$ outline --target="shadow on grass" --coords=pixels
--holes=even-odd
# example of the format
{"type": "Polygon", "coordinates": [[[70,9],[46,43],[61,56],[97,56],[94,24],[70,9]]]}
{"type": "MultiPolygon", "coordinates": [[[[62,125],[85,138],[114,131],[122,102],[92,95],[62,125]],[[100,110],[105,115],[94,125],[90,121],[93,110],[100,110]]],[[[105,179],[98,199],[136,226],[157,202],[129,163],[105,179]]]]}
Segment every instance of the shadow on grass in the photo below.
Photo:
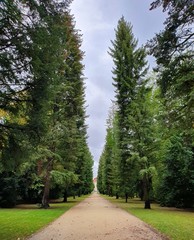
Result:
{"type": "MultiPolygon", "coordinates": [[[[64,208],[70,206],[68,205],[72,205],[77,202],[75,199],[74,201],[62,202],[52,202],[50,203],[50,207],[48,209],[64,208]]],[[[16,205],[15,209],[26,209],[30,210],[31,208],[31,210],[36,209],[43,209],[43,210],[45,209],[40,207],[40,203],[36,203],[38,204],[20,204],[16,205]]]]}
{"type": "MultiPolygon", "coordinates": [[[[103,195],[106,199],[112,201],[110,202],[114,203],[122,208],[128,208],[136,210],[145,210],[144,207],[144,201],[142,201],[138,198],[128,199],[128,202],[126,203],[124,198],[117,199],[114,197],[108,197],[104,195],[103,195]]],[[[189,212],[193,213],[194,212],[194,208],[183,208],[167,207],[163,207],[159,205],[159,204],[155,202],[151,202],[151,209],[148,210],[153,210],[170,212],[189,212]]]]}

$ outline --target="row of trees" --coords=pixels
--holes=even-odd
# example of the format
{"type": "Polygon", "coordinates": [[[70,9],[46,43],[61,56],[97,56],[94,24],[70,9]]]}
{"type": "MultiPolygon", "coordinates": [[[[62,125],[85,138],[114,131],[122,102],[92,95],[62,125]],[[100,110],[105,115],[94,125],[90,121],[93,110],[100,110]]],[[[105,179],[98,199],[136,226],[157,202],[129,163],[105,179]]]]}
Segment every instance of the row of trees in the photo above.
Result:
{"type": "Polygon", "coordinates": [[[64,201],[67,201],[67,195],[79,195],[91,192],[93,188],[92,175],[93,160],[87,144],[87,133],[85,121],[86,117],[85,106],[85,93],[82,58],[84,53],[80,50],[81,42],[81,36],[75,28],[74,20],[69,10],[70,0],[59,1],[51,0],[34,0],[30,1],[20,0],[13,1],[8,0],[1,3],[1,24],[2,39],[0,47],[1,51],[0,114],[0,206],[5,207],[15,206],[17,199],[34,202],[41,202],[42,207],[47,208],[49,204],[49,195],[53,198],[64,196],[64,201]]]}
{"type": "Polygon", "coordinates": [[[116,101],[110,111],[107,123],[107,131],[106,142],[100,160],[98,172],[98,190],[102,193],[112,195],[125,197],[126,201],[130,197],[138,196],[145,201],[145,208],[150,208],[150,199],[156,199],[162,206],[191,207],[194,205],[194,124],[193,120],[194,114],[194,100],[193,96],[194,92],[194,53],[193,48],[194,44],[193,40],[194,35],[192,30],[194,19],[192,12],[194,6],[192,1],[159,0],[151,3],[151,10],[161,5],[163,6],[164,11],[168,11],[168,16],[164,24],[166,28],[155,36],[146,46],[149,52],[156,58],[157,66],[154,73],[147,77],[146,48],[143,47],[137,48],[137,42],[132,32],[132,27],[123,17],[119,20],[116,32],[116,37],[111,46],[110,53],[114,61],[113,78],[116,91],[116,101]]]}

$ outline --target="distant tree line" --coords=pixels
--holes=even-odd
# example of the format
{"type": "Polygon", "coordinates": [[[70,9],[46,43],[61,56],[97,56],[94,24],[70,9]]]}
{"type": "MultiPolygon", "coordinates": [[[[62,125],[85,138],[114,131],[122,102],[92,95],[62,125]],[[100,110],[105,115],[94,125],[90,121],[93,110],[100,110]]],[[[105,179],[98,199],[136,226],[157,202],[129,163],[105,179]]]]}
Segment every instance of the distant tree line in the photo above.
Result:
{"type": "Polygon", "coordinates": [[[150,200],[157,200],[162,206],[179,207],[194,207],[194,201],[194,81],[194,39],[193,26],[194,20],[193,9],[194,5],[192,1],[159,0],[151,3],[151,10],[161,6],[168,14],[163,30],[147,43],[146,47],[137,47],[138,43],[132,32],[132,26],[122,17],[119,21],[115,33],[116,35],[109,52],[114,62],[113,76],[113,83],[115,87],[116,99],[110,111],[107,123],[107,132],[105,145],[99,163],[97,187],[100,193],[118,197],[124,197],[127,203],[128,198],[139,197],[145,201],[145,208],[150,208],[150,200]],[[157,65],[152,74],[147,74],[146,52],[155,56],[157,65]]]}
{"type": "Polygon", "coordinates": [[[85,92],[82,61],[83,53],[80,48],[81,44],[81,36],[75,28],[74,20],[69,9],[71,0],[58,1],[54,0],[15,0],[17,1],[8,0],[0,2],[1,14],[1,41],[0,45],[1,55],[0,106],[0,207],[13,207],[19,201],[41,203],[42,208],[47,208],[49,204],[49,199],[63,197],[66,202],[68,195],[72,196],[90,193],[93,189],[92,172],[93,160],[87,144],[87,133],[85,103],[85,92]]]}

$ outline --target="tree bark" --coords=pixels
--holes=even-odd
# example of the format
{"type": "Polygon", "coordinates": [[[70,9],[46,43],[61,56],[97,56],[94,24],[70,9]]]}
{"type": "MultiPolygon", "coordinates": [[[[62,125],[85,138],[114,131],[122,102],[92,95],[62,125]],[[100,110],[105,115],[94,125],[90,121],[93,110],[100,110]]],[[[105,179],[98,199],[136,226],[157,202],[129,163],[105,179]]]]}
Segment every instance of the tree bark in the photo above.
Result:
{"type": "Polygon", "coordinates": [[[151,206],[149,196],[150,187],[149,186],[149,181],[146,176],[144,176],[143,181],[143,192],[144,194],[143,199],[145,202],[144,209],[151,209],[151,206]]]}
{"type": "Polygon", "coordinates": [[[37,165],[37,175],[40,176],[42,172],[43,168],[43,165],[42,160],[38,160],[37,165]]]}
{"type": "Polygon", "coordinates": [[[151,209],[151,206],[149,198],[148,200],[145,200],[145,204],[144,209],[151,209]]]}
{"type": "Polygon", "coordinates": [[[126,192],[125,197],[125,201],[127,204],[128,200],[128,194],[126,192]]]}
{"type": "Polygon", "coordinates": [[[64,196],[63,201],[63,202],[67,202],[67,190],[65,190],[64,194],[63,198],[64,196]]]}
{"type": "Polygon", "coordinates": [[[50,172],[52,168],[52,159],[50,159],[46,168],[46,171],[45,182],[43,194],[41,207],[47,209],[49,206],[49,200],[50,184],[50,172]]]}

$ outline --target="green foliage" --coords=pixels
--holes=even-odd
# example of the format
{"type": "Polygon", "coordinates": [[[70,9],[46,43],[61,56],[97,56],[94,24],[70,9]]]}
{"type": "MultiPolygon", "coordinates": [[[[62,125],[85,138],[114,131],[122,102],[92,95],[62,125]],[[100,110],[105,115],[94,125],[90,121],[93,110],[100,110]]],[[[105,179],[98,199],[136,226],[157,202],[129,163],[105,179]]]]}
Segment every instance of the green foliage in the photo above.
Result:
{"type": "Polygon", "coordinates": [[[58,186],[62,188],[62,189],[73,186],[73,185],[77,183],[78,179],[78,175],[77,177],[73,172],[67,171],[64,170],[63,172],[61,171],[52,170],[51,172],[52,186],[53,187],[58,186]]]}
{"type": "Polygon", "coordinates": [[[158,64],[155,70],[157,73],[157,81],[159,85],[161,94],[162,111],[159,115],[158,119],[160,127],[163,133],[160,137],[160,152],[159,154],[160,162],[158,170],[163,173],[156,182],[157,197],[161,204],[170,206],[185,207],[192,206],[193,193],[193,173],[194,169],[193,160],[193,139],[194,135],[193,122],[193,93],[194,85],[193,72],[194,68],[193,53],[193,36],[192,25],[194,21],[192,12],[194,5],[192,1],[165,1],[164,0],[152,2],[152,10],[162,4],[164,11],[168,11],[168,16],[165,22],[165,27],[163,31],[156,35],[153,39],[148,42],[150,53],[154,55],[158,64]]]}
{"type": "Polygon", "coordinates": [[[165,105],[168,117],[170,127],[180,128],[188,134],[192,131],[193,113],[192,107],[194,103],[193,97],[194,81],[193,73],[194,69],[193,52],[193,36],[192,25],[194,21],[193,15],[192,13],[194,5],[191,1],[176,1],[156,1],[152,8],[156,8],[159,4],[163,4],[164,10],[168,12],[168,17],[165,22],[165,28],[161,33],[156,35],[148,44],[151,54],[155,56],[158,65],[155,70],[158,72],[158,81],[162,94],[165,99],[165,105]]]}
{"type": "Polygon", "coordinates": [[[113,48],[109,50],[115,65],[113,72],[114,76],[113,78],[116,91],[116,113],[113,114],[112,119],[116,118],[116,129],[113,128],[113,125],[107,129],[107,135],[105,147],[100,161],[102,161],[99,171],[100,177],[100,185],[102,192],[106,193],[113,192],[117,195],[121,195],[126,197],[126,201],[129,196],[132,197],[139,192],[143,193],[145,201],[149,201],[149,192],[151,191],[152,179],[151,169],[155,167],[151,165],[155,163],[154,155],[155,149],[155,144],[153,144],[154,132],[152,125],[153,119],[151,108],[151,88],[147,86],[147,80],[144,78],[147,71],[145,59],[146,55],[144,47],[137,48],[137,40],[134,38],[131,25],[125,21],[123,16],[119,21],[116,31],[116,39],[112,42],[113,48]],[[142,178],[142,173],[144,173],[142,178]]]}
{"type": "Polygon", "coordinates": [[[85,91],[83,79],[83,53],[80,49],[81,43],[81,36],[75,28],[73,17],[69,12],[69,5],[72,0],[67,0],[62,3],[55,1],[30,1],[17,0],[16,2],[10,1],[3,2],[1,6],[3,23],[2,28],[2,41],[0,47],[2,51],[1,65],[2,73],[2,80],[0,92],[0,163],[3,170],[15,172],[19,180],[19,197],[26,201],[40,201],[40,194],[43,195],[44,204],[48,207],[48,202],[50,186],[58,188],[62,191],[73,186],[79,182],[83,193],[90,192],[92,188],[92,158],[87,147],[87,137],[85,121],[85,91]],[[25,177],[27,181],[23,183],[25,177]]]}
{"type": "Polygon", "coordinates": [[[119,193],[119,184],[120,180],[119,173],[119,157],[118,140],[117,142],[118,135],[118,131],[117,118],[115,105],[114,104],[110,110],[109,115],[107,121],[107,129],[106,142],[101,156],[100,159],[98,171],[98,176],[97,187],[99,191],[99,192],[104,193],[110,195],[118,195],[119,193]]]}
{"type": "Polygon", "coordinates": [[[31,162],[26,162],[20,165],[18,172],[17,170],[18,184],[18,188],[17,190],[18,196],[20,199],[21,200],[30,203],[36,203],[40,202],[42,193],[43,191],[44,185],[42,177],[39,175],[38,174],[36,163],[36,161],[32,161],[31,159],[31,162]]]}
{"type": "Polygon", "coordinates": [[[120,185],[127,199],[128,195],[133,196],[134,192],[134,187],[135,183],[134,174],[136,170],[136,163],[131,160],[131,152],[135,151],[133,143],[132,143],[136,129],[134,115],[138,108],[138,102],[134,101],[137,97],[137,94],[139,86],[143,80],[142,79],[146,73],[146,63],[145,58],[146,54],[144,48],[137,48],[137,41],[134,37],[132,30],[132,26],[124,20],[124,16],[119,20],[116,32],[116,39],[112,42],[113,48],[110,48],[110,55],[112,56],[115,66],[113,71],[114,77],[113,76],[114,84],[116,91],[116,97],[118,117],[118,142],[120,165],[119,163],[120,173],[120,185]]]}
{"type": "Polygon", "coordinates": [[[166,155],[164,161],[164,166],[163,173],[160,178],[160,182],[159,193],[158,199],[161,205],[165,206],[186,207],[192,207],[194,203],[193,198],[194,200],[194,193],[193,191],[194,187],[194,183],[193,179],[194,173],[193,169],[194,163],[193,152],[184,144],[183,139],[179,136],[173,136],[170,140],[166,155]]]}
{"type": "Polygon", "coordinates": [[[181,207],[192,207],[194,198],[193,193],[193,175],[194,171],[193,158],[193,141],[194,137],[193,118],[193,91],[194,87],[193,74],[194,69],[193,52],[193,35],[192,31],[193,17],[192,11],[193,7],[193,3],[189,1],[167,1],[159,0],[151,3],[151,10],[161,5],[163,5],[164,11],[168,11],[168,16],[165,22],[165,29],[155,36],[147,45],[151,54],[156,56],[157,66],[148,81],[144,78],[146,71],[145,50],[142,48],[137,49],[137,42],[132,33],[132,27],[122,17],[119,21],[116,31],[116,38],[112,43],[113,47],[110,50],[110,54],[114,61],[113,78],[116,91],[116,112],[108,119],[114,119],[117,123],[117,130],[113,128],[113,125],[108,125],[106,141],[104,149],[100,159],[98,174],[98,188],[101,193],[109,194],[109,188],[114,195],[125,196],[127,202],[128,196],[138,195],[145,200],[145,208],[150,208],[150,199],[156,199],[163,205],[181,207]]]}

